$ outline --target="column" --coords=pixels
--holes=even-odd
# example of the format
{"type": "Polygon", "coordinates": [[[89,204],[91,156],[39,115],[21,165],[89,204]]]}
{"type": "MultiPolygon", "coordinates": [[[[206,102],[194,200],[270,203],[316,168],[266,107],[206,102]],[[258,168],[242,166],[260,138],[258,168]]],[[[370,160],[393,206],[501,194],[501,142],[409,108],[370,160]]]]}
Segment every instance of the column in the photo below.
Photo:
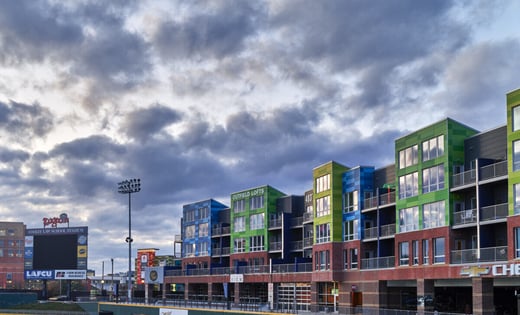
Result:
{"type": "Polygon", "coordinates": [[[493,279],[489,278],[474,277],[472,280],[472,288],[473,297],[472,306],[472,310],[467,310],[471,313],[477,315],[490,315],[494,314],[494,305],[493,298],[494,300],[493,289],[493,279]]]}
{"type": "Polygon", "coordinates": [[[419,303],[417,308],[418,314],[424,314],[425,311],[433,311],[433,305],[429,301],[433,301],[434,293],[434,281],[427,279],[417,279],[417,295],[418,301],[422,301],[419,303]]]}

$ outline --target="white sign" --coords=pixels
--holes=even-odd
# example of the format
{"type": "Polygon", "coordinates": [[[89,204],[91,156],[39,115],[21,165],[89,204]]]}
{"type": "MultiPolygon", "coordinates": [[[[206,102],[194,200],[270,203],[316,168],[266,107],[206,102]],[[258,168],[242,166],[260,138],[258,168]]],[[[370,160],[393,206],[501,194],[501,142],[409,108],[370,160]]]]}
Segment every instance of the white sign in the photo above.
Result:
{"type": "Polygon", "coordinates": [[[55,270],[55,279],[58,280],[85,280],[86,278],[86,270],[55,270]]]}
{"type": "Polygon", "coordinates": [[[242,283],[244,282],[243,278],[243,274],[231,274],[230,277],[230,282],[233,283],[242,283]]]}

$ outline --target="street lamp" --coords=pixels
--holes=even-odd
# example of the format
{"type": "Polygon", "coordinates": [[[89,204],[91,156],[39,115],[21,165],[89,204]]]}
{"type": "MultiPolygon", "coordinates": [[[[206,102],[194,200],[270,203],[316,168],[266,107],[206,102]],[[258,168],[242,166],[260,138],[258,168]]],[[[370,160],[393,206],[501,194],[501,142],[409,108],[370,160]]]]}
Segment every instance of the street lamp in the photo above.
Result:
{"type": "Polygon", "coordinates": [[[129,179],[118,183],[118,192],[124,194],[128,194],[128,210],[129,215],[128,222],[128,227],[129,231],[128,236],[125,240],[128,244],[129,251],[128,262],[128,285],[127,283],[128,291],[128,301],[131,302],[132,296],[131,298],[132,283],[131,274],[132,270],[131,263],[132,265],[131,256],[131,244],[133,240],[131,236],[131,194],[134,193],[139,192],[141,189],[140,179],[129,179]]]}

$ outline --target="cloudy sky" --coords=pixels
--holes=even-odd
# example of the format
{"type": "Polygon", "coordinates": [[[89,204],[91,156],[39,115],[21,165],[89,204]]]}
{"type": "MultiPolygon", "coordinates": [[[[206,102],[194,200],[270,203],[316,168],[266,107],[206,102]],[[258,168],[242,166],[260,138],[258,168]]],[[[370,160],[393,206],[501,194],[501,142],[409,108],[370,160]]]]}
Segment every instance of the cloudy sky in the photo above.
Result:
{"type": "Polygon", "coordinates": [[[505,94],[520,87],[520,36],[519,3],[515,1],[417,1],[413,0],[337,1],[238,1],[27,1],[0,1],[0,221],[24,222],[28,228],[43,228],[42,219],[68,212],[72,226],[89,226],[89,268],[99,271],[114,257],[116,272],[127,269],[128,197],[117,193],[117,183],[126,178],[141,177],[142,191],[132,196],[132,220],[133,248],[160,248],[159,254],[173,254],[173,235],[178,234],[182,205],[212,197],[228,205],[232,192],[269,184],[288,194],[301,194],[312,187],[312,168],[333,159],[347,166],[368,165],[380,167],[392,164],[394,139],[448,116],[482,131],[505,124],[505,94]]]}

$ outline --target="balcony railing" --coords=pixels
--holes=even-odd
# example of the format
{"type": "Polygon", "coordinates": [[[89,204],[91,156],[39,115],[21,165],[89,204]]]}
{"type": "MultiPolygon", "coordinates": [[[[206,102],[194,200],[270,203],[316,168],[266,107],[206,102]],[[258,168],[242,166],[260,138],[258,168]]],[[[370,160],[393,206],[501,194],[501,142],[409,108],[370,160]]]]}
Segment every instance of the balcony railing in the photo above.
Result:
{"type": "Polygon", "coordinates": [[[295,251],[302,250],[303,248],[303,241],[295,241],[290,243],[290,250],[295,251]]]}
{"type": "Polygon", "coordinates": [[[491,165],[484,166],[480,169],[479,178],[480,180],[484,180],[503,176],[507,175],[507,161],[500,161],[502,162],[495,163],[491,165]]]}
{"type": "Polygon", "coordinates": [[[311,247],[313,244],[313,237],[307,237],[305,238],[304,238],[303,242],[304,242],[303,246],[306,247],[311,247]]]}
{"type": "Polygon", "coordinates": [[[379,201],[377,196],[371,197],[364,200],[363,210],[366,209],[374,208],[378,206],[384,206],[386,205],[395,203],[396,200],[395,191],[392,191],[387,193],[379,195],[379,201]]]}
{"type": "Polygon", "coordinates": [[[282,250],[282,242],[270,242],[269,247],[269,251],[278,251],[282,250]]]}
{"type": "Polygon", "coordinates": [[[226,256],[230,254],[230,247],[225,247],[221,248],[212,248],[212,256],[226,256]]]}
{"type": "Polygon", "coordinates": [[[396,234],[396,224],[394,223],[390,224],[381,226],[381,237],[392,236],[396,234]]]}
{"type": "Polygon", "coordinates": [[[477,210],[475,209],[470,209],[461,211],[454,213],[454,225],[460,225],[467,224],[476,223],[477,219],[477,210]]]}
{"type": "Polygon", "coordinates": [[[483,207],[481,209],[481,216],[480,220],[482,221],[495,220],[505,218],[508,216],[508,204],[506,203],[502,203],[504,204],[499,204],[491,206],[483,207]]]}
{"type": "Polygon", "coordinates": [[[291,218],[290,221],[290,226],[293,227],[301,226],[303,223],[303,217],[294,217],[296,218],[291,218]]]}
{"type": "Polygon", "coordinates": [[[451,251],[450,260],[451,264],[461,264],[482,262],[486,262],[507,261],[507,246],[502,246],[498,247],[480,248],[480,259],[478,259],[477,254],[477,249],[473,249],[457,250],[451,251]]]}
{"type": "Polygon", "coordinates": [[[216,236],[230,234],[230,228],[229,226],[221,227],[223,226],[219,226],[217,227],[213,227],[212,230],[212,236],[216,236]]]}
{"type": "Polygon", "coordinates": [[[365,239],[376,238],[378,237],[378,227],[374,227],[372,228],[368,228],[364,230],[364,237],[365,239]]]}
{"type": "Polygon", "coordinates": [[[212,275],[225,275],[237,273],[246,274],[271,273],[289,273],[312,272],[312,263],[293,263],[291,264],[273,264],[272,266],[266,265],[240,266],[237,268],[226,267],[208,268],[179,269],[171,270],[165,270],[165,276],[189,276],[212,275]]]}
{"type": "MultiPolygon", "coordinates": [[[[507,161],[501,161],[496,163],[489,165],[484,166],[479,168],[479,180],[486,180],[495,178],[507,175],[507,161]]],[[[475,168],[458,174],[454,174],[452,179],[453,183],[453,187],[457,187],[471,184],[475,183],[476,175],[475,168]]]]}
{"type": "Polygon", "coordinates": [[[280,218],[278,219],[273,219],[269,220],[269,228],[278,228],[282,227],[282,219],[280,218]]]}
{"type": "Polygon", "coordinates": [[[361,269],[374,269],[391,268],[395,267],[395,256],[389,256],[387,257],[372,258],[362,259],[361,262],[361,269]]]}
{"type": "Polygon", "coordinates": [[[311,212],[305,212],[303,215],[303,222],[313,221],[313,213],[311,212]]]}

